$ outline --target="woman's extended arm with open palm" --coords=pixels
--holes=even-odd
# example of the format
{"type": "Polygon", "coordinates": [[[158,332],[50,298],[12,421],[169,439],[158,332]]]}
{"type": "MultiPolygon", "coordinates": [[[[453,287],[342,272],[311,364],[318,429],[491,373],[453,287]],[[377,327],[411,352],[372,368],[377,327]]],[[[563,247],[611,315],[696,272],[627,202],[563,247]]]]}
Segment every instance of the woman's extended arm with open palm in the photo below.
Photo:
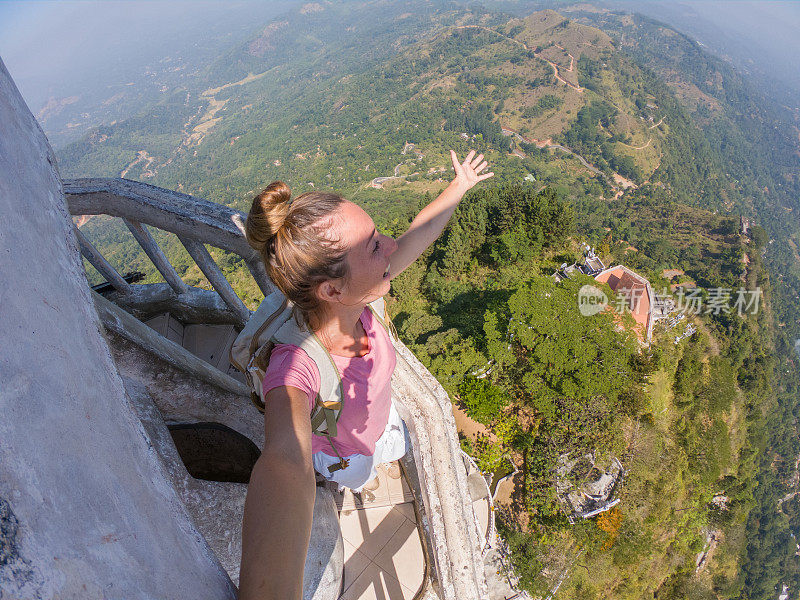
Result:
{"type": "Polygon", "coordinates": [[[440,235],[465,193],[477,183],[492,176],[493,172],[481,173],[488,165],[482,153],[476,156],[471,150],[463,162],[459,163],[455,152],[451,150],[451,158],[455,172],[455,177],[448,187],[434,200],[420,211],[404,234],[397,239],[398,248],[393,254],[391,259],[390,278],[397,276],[419,257],[440,235]]]}
{"type": "Polygon", "coordinates": [[[300,600],[302,594],[303,572],[310,537],[316,491],[312,457],[310,415],[306,393],[294,387],[282,386],[268,392],[265,399],[265,447],[252,472],[245,502],[242,538],[242,556],[240,576],[240,600],[300,600]]]}

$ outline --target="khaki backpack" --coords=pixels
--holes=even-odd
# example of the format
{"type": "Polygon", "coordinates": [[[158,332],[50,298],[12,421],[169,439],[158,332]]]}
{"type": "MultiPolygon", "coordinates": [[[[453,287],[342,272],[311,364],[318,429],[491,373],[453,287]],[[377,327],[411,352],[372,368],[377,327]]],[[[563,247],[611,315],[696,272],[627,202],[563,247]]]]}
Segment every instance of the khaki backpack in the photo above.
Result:
{"type": "MultiPolygon", "coordinates": [[[[340,461],[328,468],[330,472],[348,467],[348,461],[341,457],[332,440],[337,436],[337,424],[344,402],[344,395],[340,374],[329,352],[321,343],[315,334],[294,318],[292,303],[279,291],[274,291],[265,297],[234,342],[230,351],[230,363],[243,373],[251,393],[251,399],[260,412],[264,413],[264,394],[262,385],[273,348],[277,343],[297,345],[315,362],[320,374],[320,388],[311,416],[312,434],[327,438],[340,461]]],[[[373,314],[390,335],[396,338],[396,331],[385,313],[385,303],[382,297],[368,305],[373,314]]]]}

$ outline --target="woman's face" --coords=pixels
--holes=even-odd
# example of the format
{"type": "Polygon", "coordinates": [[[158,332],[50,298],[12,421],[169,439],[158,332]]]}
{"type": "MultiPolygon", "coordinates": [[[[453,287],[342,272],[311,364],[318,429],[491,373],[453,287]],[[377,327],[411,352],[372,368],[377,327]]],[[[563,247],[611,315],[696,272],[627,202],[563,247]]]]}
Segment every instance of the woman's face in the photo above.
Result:
{"type": "Polygon", "coordinates": [[[340,296],[339,301],[343,304],[350,306],[372,302],[388,293],[390,286],[390,256],[397,248],[397,242],[392,238],[379,233],[376,229],[373,221],[365,211],[354,203],[345,201],[341,206],[331,224],[331,233],[347,250],[346,260],[349,268],[349,278],[339,286],[340,296]]]}

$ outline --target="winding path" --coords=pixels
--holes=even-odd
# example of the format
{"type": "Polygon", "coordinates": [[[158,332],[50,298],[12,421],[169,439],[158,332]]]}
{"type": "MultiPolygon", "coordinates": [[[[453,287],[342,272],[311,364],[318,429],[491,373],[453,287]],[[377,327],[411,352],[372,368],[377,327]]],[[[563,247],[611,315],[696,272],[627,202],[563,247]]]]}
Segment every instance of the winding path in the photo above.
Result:
{"type": "MultiPolygon", "coordinates": [[[[140,162],[147,161],[139,178],[154,177],[157,173],[159,168],[170,164],[179,154],[183,150],[199,145],[212,128],[222,119],[216,115],[230,99],[216,100],[216,94],[230,87],[243,85],[259,79],[267,75],[269,70],[258,74],[249,74],[239,81],[227,83],[215,88],[209,88],[200,93],[199,99],[209,103],[204,113],[200,115],[197,123],[192,126],[199,113],[192,117],[182,128],[182,141],[172,152],[171,156],[166,162],[157,164],[152,170],[150,166],[156,160],[145,151],[138,151],[138,158],[127,165],[121,172],[120,177],[124,178],[131,168],[140,162]]],[[[190,93],[187,92],[186,104],[190,99],[190,93]]]]}
{"type": "Polygon", "coordinates": [[[385,182],[389,180],[396,179],[403,179],[407,177],[420,174],[417,171],[408,175],[400,175],[399,170],[403,165],[409,162],[413,162],[413,159],[409,159],[398,164],[394,168],[394,175],[390,176],[383,176],[374,178],[371,180],[371,184],[376,186],[380,186],[385,182]]]}
{"type": "MultiPolygon", "coordinates": [[[[571,83],[562,78],[559,73],[559,69],[557,65],[551,61],[545,58],[535,51],[530,49],[525,43],[505,35],[493,29],[484,26],[472,25],[463,25],[461,26],[455,26],[454,29],[466,29],[468,28],[479,29],[491,32],[506,40],[521,46],[528,51],[532,51],[534,56],[550,65],[552,67],[554,76],[558,81],[580,93],[584,93],[584,88],[571,83]]],[[[572,62],[568,70],[572,71],[572,62]]]]}
{"type": "Polygon", "coordinates": [[[151,165],[156,159],[143,150],[139,150],[138,153],[138,157],[126,166],[121,172],[119,176],[120,178],[124,178],[133,167],[144,161],[147,163],[142,168],[142,172],[139,178],[151,177],[155,176],[156,172],[157,171],[149,169],[151,165]]]}
{"type": "MultiPolygon", "coordinates": [[[[651,145],[652,139],[652,135],[645,144],[638,146],[634,146],[623,142],[619,142],[619,143],[632,149],[639,150],[645,149],[651,145]]],[[[648,127],[649,131],[657,127],[663,123],[664,119],[663,116],[659,122],[652,125],[648,127]]]]}
{"type": "Polygon", "coordinates": [[[566,70],[566,71],[571,72],[573,71],[574,59],[573,55],[567,51],[561,46],[558,44],[554,44],[555,46],[563,51],[569,56],[570,60],[570,65],[566,70]]]}
{"type": "Polygon", "coordinates": [[[544,140],[540,142],[536,140],[531,140],[524,137],[514,130],[503,127],[500,128],[505,135],[513,135],[519,141],[529,144],[534,144],[541,148],[549,148],[558,149],[568,154],[573,156],[587,169],[591,172],[605,179],[612,187],[616,188],[616,183],[620,183],[615,179],[618,177],[629,185],[623,185],[623,187],[636,187],[636,185],[614,172],[614,179],[609,178],[606,174],[593,165],[589,163],[586,159],[569,148],[557,143],[553,143],[550,139],[544,140]]]}
{"type": "Polygon", "coordinates": [[[647,148],[651,143],[652,142],[652,138],[651,136],[646,143],[640,146],[634,146],[623,142],[619,142],[619,143],[632,149],[639,150],[647,148]]]}

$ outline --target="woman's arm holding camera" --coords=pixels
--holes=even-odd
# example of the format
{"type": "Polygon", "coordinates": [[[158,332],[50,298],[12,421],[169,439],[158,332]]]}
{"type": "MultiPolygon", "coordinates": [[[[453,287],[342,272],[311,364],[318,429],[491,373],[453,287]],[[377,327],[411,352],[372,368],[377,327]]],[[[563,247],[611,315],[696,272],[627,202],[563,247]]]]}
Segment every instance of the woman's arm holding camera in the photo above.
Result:
{"type": "Polygon", "coordinates": [[[451,150],[451,158],[455,172],[455,178],[445,190],[434,200],[420,211],[404,234],[397,239],[398,248],[393,254],[391,259],[390,278],[397,276],[418,258],[440,235],[465,193],[477,183],[492,176],[492,172],[480,174],[488,165],[482,154],[475,156],[475,151],[470,151],[463,163],[459,163],[455,152],[451,150]]]}
{"type": "Polygon", "coordinates": [[[306,393],[294,387],[282,386],[268,392],[265,399],[265,447],[251,474],[244,510],[239,600],[300,599],[302,595],[303,571],[310,538],[316,489],[312,458],[310,415],[306,393]]]}

